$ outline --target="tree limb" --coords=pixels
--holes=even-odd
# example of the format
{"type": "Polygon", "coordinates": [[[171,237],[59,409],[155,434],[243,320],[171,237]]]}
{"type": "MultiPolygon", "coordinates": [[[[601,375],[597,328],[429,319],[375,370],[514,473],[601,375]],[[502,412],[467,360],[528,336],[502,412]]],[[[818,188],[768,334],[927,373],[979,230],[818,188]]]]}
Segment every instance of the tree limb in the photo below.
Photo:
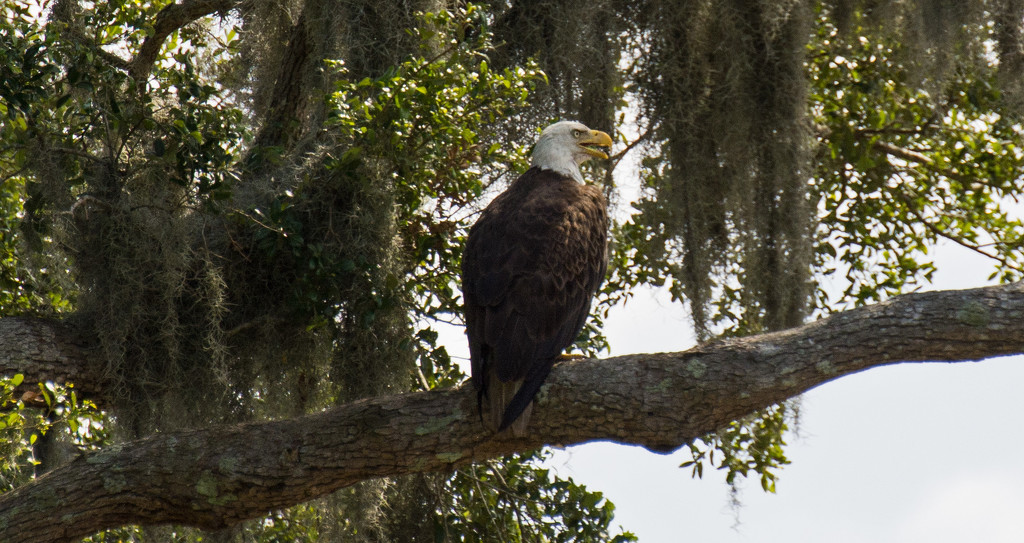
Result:
{"type": "Polygon", "coordinates": [[[872,145],[876,148],[888,154],[904,160],[922,164],[929,166],[933,165],[932,159],[921,153],[913,150],[900,147],[881,141],[875,141],[872,145]]]}
{"type": "Polygon", "coordinates": [[[145,39],[136,57],[132,60],[129,70],[130,75],[137,81],[142,80],[147,77],[159,54],[160,49],[168,36],[175,31],[201,18],[214,13],[228,11],[237,4],[237,0],[184,0],[180,3],[173,3],[163,8],[158,14],[153,25],[153,33],[145,39]]]}
{"type": "Polygon", "coordinates": [[[73,383],[79,395],[93,399],[98,405],[104,403],[104,391],[102,380],[90,372],[87,366],[88,350],[83,340],[69,327],[58,321],[25,317],[7,317],[0,320],[0,375],[9,376],[20,373],[26,376],[23,388],[34,389],[37,383],[51,381],[60,384],[73,383]]]}
{"type": "Polygon", "coordinates": [[[1018,284],[969,290],[909,294],[877,305],[855,309],[792,330],[713,343],[678,353],[631,355],[602,360],[584,360],[558,363],[538,399],[527,438],[487,435],[475,412],[476,396],[469,387],[368,399],[295,419],[158,435],[85,455],[25,486],[0,496],[0,533],[18,542],[71,541],[101,529],[127,524],[181,524],[211,529],[226,527],[276,509],[294,505],[366,479],[426,471],[446,471],[463,464],[547,445],[567,445],[606,439],[668,452],[747,414],[834,379],[880,365],[924,361],[965,361],[1024,352],[1024,287],[1018,284]]]}

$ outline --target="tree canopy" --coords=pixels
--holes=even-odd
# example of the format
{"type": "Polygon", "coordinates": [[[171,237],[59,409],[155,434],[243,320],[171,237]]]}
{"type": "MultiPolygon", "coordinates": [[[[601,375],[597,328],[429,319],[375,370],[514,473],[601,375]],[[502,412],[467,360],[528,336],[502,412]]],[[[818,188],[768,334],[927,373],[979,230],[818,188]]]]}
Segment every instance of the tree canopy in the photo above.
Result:
{"type": "Polygon", "coordinates": [[[62,538],[82,537],[82,525],[104,528],[91,541],[301,541],[341,539],[375,541],[630,541],[634,535],[611,527],[614,508],[600,493],[543,469],[544,446],[608,437],[659,449],[689,447],[695,476],[720,467],[728,480],[754,475],[769,492],[783,463],[793,397],[808,387],[873,365],[930,359],[971,360],[1024,350],[1015,286],[928,298],[898,297],[928,282],[935,269],[928,249],[948,239],[992,260],[992,277],[1013,284],[1024,272],[1018,197],[1024,187],[1024,2],[750,1],[384,2],[307,0],[22,1],[0,7],[0,345],[0,492],[0,525],[25,541],[63,509],[62,538]],[[689,310],[700,347],[671,359],[641,358],[635,368],[581,361],[557,370],[534,436],[520,441],[484,436],[469,413],[462,373],[438,339],[437,322],[460,322],[459,268],[465,232],[483,205],[521,171],[537,129],[557,119],[574,119],[617,135],[616,156],[587,172],[616,202],[609,277],[576,348],[591,356],[608,347],[600,327],[609,310],[646,286],[664,286],[689,310]],[[199,471],[180,488],[160,487],[162,506],[138,499],[134,516],[104,518],[68,505],[91,495],[48,495],[59,481],[87,480],[98,497],[138,488],[133,459],[156,471],[177,445],[199,471]],[[418,461],[393,450],[378,467],[338,475],[338,457],[316,455],[343,442],[366,454],[374,436],[400,436],[406,427],[428,447],[418,461]],[[887,330],[891,349],[859,351],[851,358],[797,348],[804,337],[843,351],[826,333],[887,330]],[[258,435],[277,456],[248,458],[245,470],[229,459],[258,435]],[[653,440],[634,421],[641,414],[670,433],[653,440]],[[687,403],[695,418],[675,421],[669,397],[687,403]],[[620,186],[639,184],[636,201],[616,199],[620,186]],[[587,407],[571,425],[555,413],[587,407]],[[730,381],[727,368],[764,379],[730,381]],[[280,460],[295,470],[281,474],[267,466],[280,460]],[[841,292],[819,286],[828,276],[841,292]],[[772,349],[792,354],[789,366],[772,349]]]}

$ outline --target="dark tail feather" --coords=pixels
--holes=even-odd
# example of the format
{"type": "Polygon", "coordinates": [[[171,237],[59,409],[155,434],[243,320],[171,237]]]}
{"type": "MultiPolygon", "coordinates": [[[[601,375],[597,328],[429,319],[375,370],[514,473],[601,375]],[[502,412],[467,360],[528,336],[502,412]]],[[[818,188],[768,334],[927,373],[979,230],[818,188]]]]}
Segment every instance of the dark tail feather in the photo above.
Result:
{"type": "MultiPolygon", "coordinates": [[[[542,386],[552,368],[554,359],[536,364],[527,375],[525,380],[504,411],[498,431],[502,431],[510,427],[527,409],[542,386]]],[[[525,422],[524,420],[520,432],[514,432],[520,437],[525,432],[525,422]]]]}

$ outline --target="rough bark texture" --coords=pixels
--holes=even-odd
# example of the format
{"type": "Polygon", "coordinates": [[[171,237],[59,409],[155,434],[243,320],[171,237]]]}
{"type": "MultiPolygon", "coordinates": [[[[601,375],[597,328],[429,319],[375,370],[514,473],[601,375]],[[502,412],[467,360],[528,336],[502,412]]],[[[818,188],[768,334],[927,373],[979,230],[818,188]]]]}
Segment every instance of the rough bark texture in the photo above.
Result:
{"type": "Polygon", "coordinates": [[[36,383],[51,381],[58,383],[73,383],[79,394],[93,399],[98,403],[104,403],[102,380],[90,374],[87,367],[87,348],[83,346],[85,342],[78,337],[71,328],[57,322],[41,319],[21,317],[0,318],[0,375],[9,376],[19,373],[25,374],[26,378],[22,388],[35,388],[36,383]]]}
{"type": "Polygon", "coordinates": [[[667,452],[744,415],[831,380],[875,366],[914,361],[966,361],[1024,352],[1024,289],[1019,284],[970,290],[912,294],[870,307],[848,311],[814,323],[782,332],[714,343],[678,353],[628,355],[609,359],[566,362],[556,366],[540,396],[526,437],[492,436],[484,431],[475,411],[475,395],[470,387],[370,399],[296,419],[159,435],[84,456],[32,483],[0,497],[0,530],[5,540],[29,542],[71,541],[98,530],[129,523],[146,524],[175,523],[217,529],[316,497],[365,479],[422,471],[445,471],[461,464],[546,445],[566,445],[597,440],[613,440],[667,452]]]}

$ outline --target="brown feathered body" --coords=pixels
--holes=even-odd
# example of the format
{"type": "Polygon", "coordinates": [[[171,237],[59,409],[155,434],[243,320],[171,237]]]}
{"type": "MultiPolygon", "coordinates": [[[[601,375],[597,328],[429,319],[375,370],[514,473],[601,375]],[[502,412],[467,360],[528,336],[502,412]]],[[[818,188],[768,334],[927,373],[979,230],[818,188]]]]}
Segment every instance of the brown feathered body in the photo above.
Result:
{"type": "Polygon", "coordinates": [[[532,166],[486,208],[470,231],[463,262],[463,288],[466,322],[472,366],[472,382],[476,388],[482,416],[495,432],[511,426],[514,434],[523,436],[532,407],[532,402],[559,355],[574,342],[584,324],[594,296],[604,278],[607,266],[607,241],[608,219],[606,198],[598,187],[581,184],[569,176],[532,166]]]}

